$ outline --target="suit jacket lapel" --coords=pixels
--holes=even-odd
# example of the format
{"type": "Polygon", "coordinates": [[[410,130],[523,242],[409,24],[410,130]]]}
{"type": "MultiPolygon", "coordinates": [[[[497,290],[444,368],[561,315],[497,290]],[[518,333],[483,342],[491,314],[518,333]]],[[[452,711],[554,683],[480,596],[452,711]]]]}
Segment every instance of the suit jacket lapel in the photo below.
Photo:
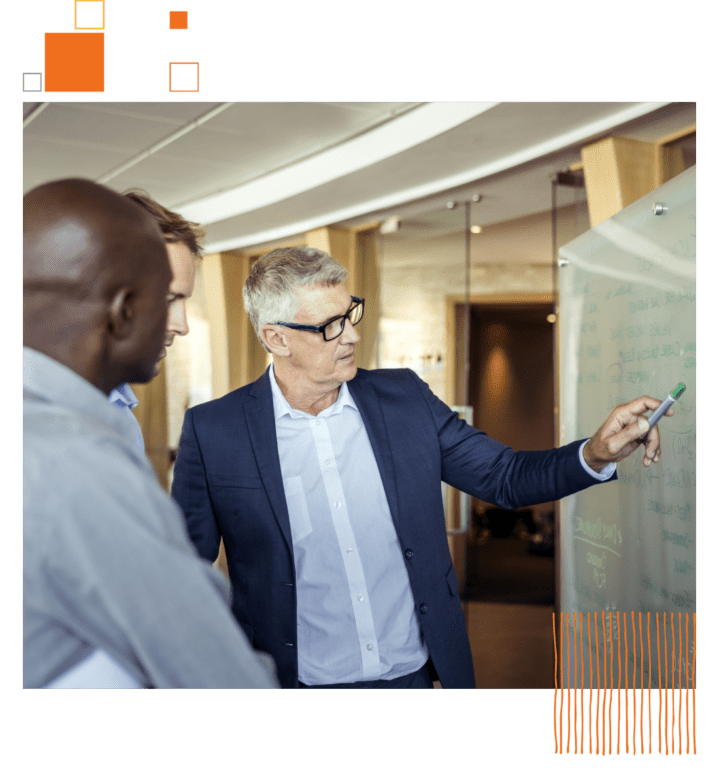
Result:
{"type": "MultiPolygon", "coordinates": [[[[285,497],[278,451],[271,388],[268,369],[254,384],[245,405],[245,412],[250,438],[258,467],[271,507],[288,546],[292,552],[292,538],[288,511],[285,497]]],[[[370,382],[362,378],[360,372],[348,385],[362,418],[375,456],[395,528],[399,534],[400,527],[399,508],[396,477],[389,436],[380,400],[370,382]]]]}
{"type": "Polygon", "coordinates": [[[289,517],[284,490],[278,451],[272,395],[268,369],[260,378],[256,380],[245,403],[245,412],[250,438],[258,468],[273,512],[290,550],[292,552],[292,538],[289,517]]]}
{"type": "Polygon", "coordinates": [[[348,386],[362,417],[377,463],[395,528],[399,534],[400,527],[399,508],[396,477],[389,435],[383,413],[381,402],[374,388],[369,381],[363,378],[361,370],[356,377],[348,382],[348,386]]]}

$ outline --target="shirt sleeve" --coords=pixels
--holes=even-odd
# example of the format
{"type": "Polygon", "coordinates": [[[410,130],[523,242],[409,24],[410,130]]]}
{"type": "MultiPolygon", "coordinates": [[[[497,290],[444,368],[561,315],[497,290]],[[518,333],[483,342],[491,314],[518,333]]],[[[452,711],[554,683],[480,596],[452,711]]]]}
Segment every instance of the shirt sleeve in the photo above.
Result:
{"type": "Polygon", "coordinates": [[[602,482],[612,478],[612,477],[616,471],[616,463],[612,462],[608,464],[598,473],[591,469],[586,462],[583,456],[583,449],[589,439],[582,442],[579,448],[579,457],[581,465],[593,478],[602,482]]]}

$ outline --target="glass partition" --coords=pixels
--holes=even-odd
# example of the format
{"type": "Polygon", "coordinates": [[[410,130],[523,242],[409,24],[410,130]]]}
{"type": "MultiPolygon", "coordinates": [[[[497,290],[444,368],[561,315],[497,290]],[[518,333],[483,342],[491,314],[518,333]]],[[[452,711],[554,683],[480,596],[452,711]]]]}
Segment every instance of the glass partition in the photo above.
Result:
{"type": "MultiPolygon", "coordinates": [[[[618,482],[608,482],[561,501],[561,608],[563,612],[609,612],[615,616],[608,628],[618,643],[616,618],[624,612],[667,614],[681,613],[685,618],[696,609],[696,248],[695,173],[693,167],[560,249],[560,293],[561,444],[591,435],[605,421],[614,406],[646,394],[662,400],[683,381],[687,390],[675,404],[675,416],[661,420],[662,453],[659,463],[644,468],[642,448],[618,466],[618,482]]],[[[656,664],[651,683],[656,685],[656,664]]]]}
{"type": "MultiPolygon", "coordinates": [[[[425,211],[385,223],[378,236],[378,252],[380,292],[378,367],[402,367],[412,369],[438,396],[472,424],[472,409],[464,407],[466,402],[454,403],[454,394],[446,392],[447,333],[455,332],[453,343],[464,349],[468,343],[468,324],[459,323],[450,329],[447,322],[447,295],[469,293],[468,232],[468,204],[459,201],[455,206],[425,211]]],[[[463,590],[466,579],[466,557],[467,535],[470,519],[470,499],[468,495],[442,483],[445,520],[454,567],[463,590]]]]}

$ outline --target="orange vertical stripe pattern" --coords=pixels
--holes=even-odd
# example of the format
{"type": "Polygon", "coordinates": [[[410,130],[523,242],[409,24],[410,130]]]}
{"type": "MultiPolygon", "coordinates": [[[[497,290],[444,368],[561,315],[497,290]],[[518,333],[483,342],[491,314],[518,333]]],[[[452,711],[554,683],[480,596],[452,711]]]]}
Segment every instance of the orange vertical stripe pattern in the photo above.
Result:
{"type": "MultiPolygon", "coordinates": [[[[659,711],[657,725],[658,752],[662,754],[662,739],[664,744],[664,754],[669,754],[669,676],[671,664],[671,753],[675,754],[675,729],[678,734],[678,754],[696,754],[696,694],[695,679],[696,657],[696,613],[693,613],[693,639],[689,635],[689,615],[687,611],[682,623],[682,612],[677,612],[678,650],[674,614],[670,611],[669,628],[664,610],[661,626],[659,612],[654,612],[657,637],[657,689],[659,701],[659,711]],[[689,724],[689,697],[690,675],[692,692],[692,730],[689,724]],[[664,638],[664,672],[662,681],[661,634],[664,638]],[[672,651],[669,655],[668,628],[672,634],[672,651]],[[686,724],[686,740],[682,737],[683,720],[686,724]],[[676,712],[675,693],[678,689],[678,716],[676,712]],[[691,667],[689,657],[690,643],[692,647],[691,667]],[[685,703],[681,698],[686,689],[685,703]],[[678,663],[678,675],[674,670],[678,663]]],[[[626,612],[602,611],[604,655],[603,669],[604,681],[602,686],[599,653],[598,616],[594,611],[594,622],[597,690],[595,740],[592,735],[592,708],[594,704],[594,660],[592,650],[591,612],[587,612],[587,642],[589,657],[589,702],[588,711],[589,733],[589,753],[599,754],[599,722],[600,686],[604,689],[602,700],[602,753],[612,753],[612,711],[614,680],[614,615],[616,619],[618,681],[616,754],[621,754],[621,727],[622,723],[621,690],[624,684],[624,710],[625,752],[629,754],[629,718],[632,717],[632,751],[636,756],[637,702],[636,690],[637,682],[636,632],[635,611],[631,611],[632,659],[632,710],[630,716],[629,701],[629,640],[626,612]],[[622,681],[622,623],[624,632],[624,677],[622,681]],[[609,659],[607,659],[607,619],[609,624],[609,659]],[[609,708],[607,714],[607,687],[609,687],[609,708]]],[[[563,726],[564,687],[567,695],[567,728],[566,753],[570,753],[573,733],[575,754],[584,752],[584,690],[586,686],[584,664],[584,613],[573,611],[572,616],[574,642],[570,641],[570,615],[560,611],[560,641],[557,649],[556,616],[553,612],[553,639],[555,659],[554,721],[555,753],[564,753],[563,726]],[[573,663],[574,713],[572,726],[571,673],[573,663]],[[565,634],[564,625],[566,617],[566,678],[564,659],[565,634]],[[579,626],[579,656],[577,656],[577,622],[579,626]],[[581,682],[577,693],[577,679],[581,665],[581,682]],[[557,694],[561,703],[557,712],[557,694]]],[[[652,615],[648,611],[646,628],[648,661],[648,753],[652,753],[652,722],[651,703],[653,687],[652,676],[652,615]]],[[[639,712],[640,752],[644,755],[644,635],[641,611],[638,615],[640,657],[640,708],[639,712]]]]}

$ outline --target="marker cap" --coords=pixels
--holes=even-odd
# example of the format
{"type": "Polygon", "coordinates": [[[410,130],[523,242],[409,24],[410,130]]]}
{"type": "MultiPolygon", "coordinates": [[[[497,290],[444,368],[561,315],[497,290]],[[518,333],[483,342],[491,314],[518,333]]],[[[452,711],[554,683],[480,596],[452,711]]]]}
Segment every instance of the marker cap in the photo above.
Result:
{"type": "Polygon", "coordinates": [[[685,391],[686,387],[684,383],[680,382],[675,389],[671,394],[671,397],[676,400],[681,394],[685,391]]]}

